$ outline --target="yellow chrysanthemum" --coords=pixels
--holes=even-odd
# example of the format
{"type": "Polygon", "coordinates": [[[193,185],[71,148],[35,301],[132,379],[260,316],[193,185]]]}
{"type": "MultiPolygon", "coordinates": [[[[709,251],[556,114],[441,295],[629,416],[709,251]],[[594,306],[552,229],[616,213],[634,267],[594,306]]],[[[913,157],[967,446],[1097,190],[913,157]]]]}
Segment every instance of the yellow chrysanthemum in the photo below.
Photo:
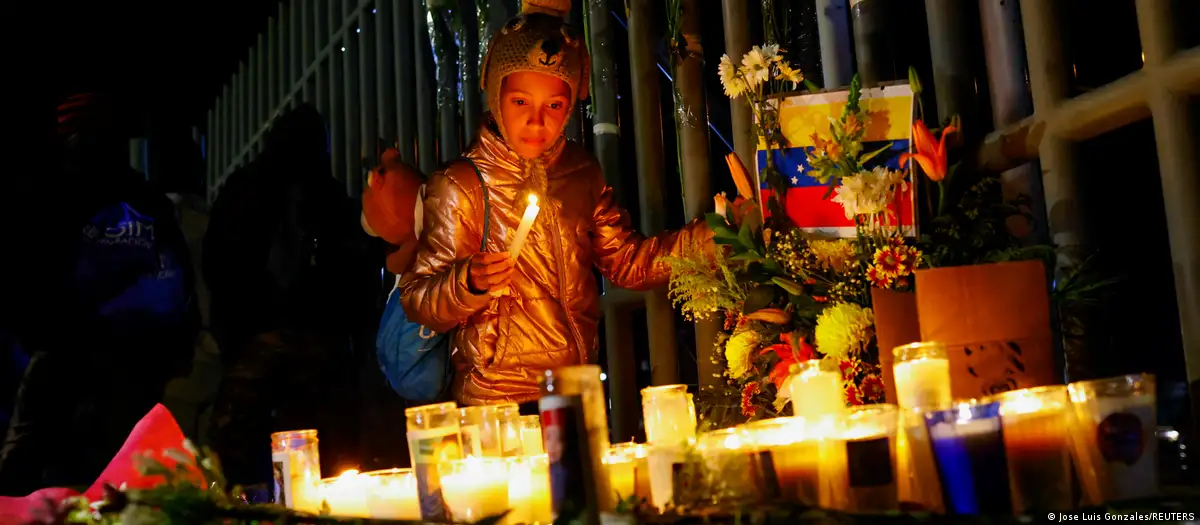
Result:
{"type": "Polygon", "coordinates": [[[871,309],[862,307],[852,303],[840,303],[827,308],[818,316],[815,331],[815,338],[818,350],[826,356],[839,359],[855,355],[865,349],[873,334],[874,315],[871,309]]]}
{"type": "Polygon", "coordinates": [[[747,330],[733,334],[726,342],[725,349],[725,356],[728,368],[727,375],[733,379],[740,379],[750,372],[752,355],[759,343],[759,337],[756,332],[747,330]]]}
{"type": "Polygon", "coordinates": [[[818,261],[826,268],[838,272],[844,272],[851,268],[855,260],[855,248],[847,239],[829,240],[809,240],[808,247],[818,261]]]}

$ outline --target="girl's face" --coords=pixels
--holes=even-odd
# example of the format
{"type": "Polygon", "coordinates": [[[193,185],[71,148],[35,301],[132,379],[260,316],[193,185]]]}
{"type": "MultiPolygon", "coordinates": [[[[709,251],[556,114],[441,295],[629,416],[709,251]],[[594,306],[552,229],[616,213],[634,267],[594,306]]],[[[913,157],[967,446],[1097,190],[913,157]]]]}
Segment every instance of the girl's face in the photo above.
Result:
{"type": "Polygon", "coordinates": [[[500,100],[500,115],[510,147],[522,157],[528,159],[537,158],[555,143],[570,113],[570,89],[567,83],[556,77],[537,72],[518,72],[508,75],[502,82],[500,100]]]}

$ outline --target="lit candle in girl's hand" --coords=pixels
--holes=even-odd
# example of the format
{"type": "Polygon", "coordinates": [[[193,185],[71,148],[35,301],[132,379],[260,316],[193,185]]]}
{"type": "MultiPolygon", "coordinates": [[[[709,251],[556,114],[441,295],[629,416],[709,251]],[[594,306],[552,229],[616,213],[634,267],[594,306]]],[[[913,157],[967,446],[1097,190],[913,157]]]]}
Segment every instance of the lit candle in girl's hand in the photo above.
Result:
{"type": "Polygon", "coordinates": [[[525,243],[526,238],[540,210],[537,196],[531,193],[527,196],[528,205],[509,249],[510,256],[514,259],[518,257],[525,243]]]}

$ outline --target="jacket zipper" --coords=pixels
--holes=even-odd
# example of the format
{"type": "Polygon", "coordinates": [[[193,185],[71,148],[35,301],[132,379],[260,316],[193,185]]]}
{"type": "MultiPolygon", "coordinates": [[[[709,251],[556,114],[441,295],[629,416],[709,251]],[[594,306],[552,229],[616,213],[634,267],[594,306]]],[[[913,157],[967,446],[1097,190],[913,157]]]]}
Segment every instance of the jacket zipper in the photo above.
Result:
{"type": "Polygon", "coordinates": [[[586,359],[582,359],[586,354],[583,344],[582,338],[575,324],[569,308],[565,303],[566,294],[565,277],[565,267],[562,260],[563,256],[560,237],[560,220],[558,210],[556,209],[552,212],[553,218],[554,231],[551,236],[555,250],[556,262],[558,267],[559,273],[558,281],[560,294],[559,301],[565,312],[569,327],[577,345],[577,352],[581,358],[581,364],[587,364],[586,359]]]}

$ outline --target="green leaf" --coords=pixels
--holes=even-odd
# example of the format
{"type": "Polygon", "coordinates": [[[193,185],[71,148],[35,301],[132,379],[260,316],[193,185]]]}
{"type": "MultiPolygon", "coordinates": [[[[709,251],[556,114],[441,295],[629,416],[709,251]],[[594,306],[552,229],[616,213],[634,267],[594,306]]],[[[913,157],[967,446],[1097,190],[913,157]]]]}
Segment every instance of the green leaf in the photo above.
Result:
{"type": "Polygon", "coordinates": [[[883,152],[888,150],[892,147],[893,143],[889,142],[889,143],[878,149],[864,155],[859,158],[859,163],[864,164],[876,156],[883,152]]]}
{"type": "Polygon", "coordinates": [[[805,295],[803,287],[798,283],[792,280],[780,277],[773,277],[772,282],[782,288],[790,294],[800,296],[805,295]]]}
{"type": "Polygon", "coordinates": [[[753,250],[756,246],[756,244],[753,232],[748,224],[743,224],[738,233],[738,237],[739,239],[747,250],[753,250]]]}
{"type": "Polygon", "coordinates": [[[747,314],[752,313],[761,309],[768,307],[775,297],[774,286],[759,285],[748,291],[746,299],[743,306],[742,313],[747,314]]]}
{"type": "Polygon", "coordinates": [[[803,81],[805,88],[811,93],[816,93],[821,91],[821,87],[817,85],[806,77],[803,81]]]}
{"type": "Polygon", "coordinates": [[[730,260],[739,261],[760,262],[766,260],[755,250],[749,250],[730,257],[730,260]]]}
{"type": "Polygon", "coordinates": [[[741,245],[741,241],[738,236],[730,231],[726,231],[724,232],[714,232],[714,236],[713,239],[715,244],[730,245],[737,247],[741,245]]]}
{"type": "Polygon", "coordinates": [[[720,229],[728,229],[728,223],[726,217],[716,213],[707,213],[705,216],[706,223],[712,231],[716,232],[720,229]]]}

